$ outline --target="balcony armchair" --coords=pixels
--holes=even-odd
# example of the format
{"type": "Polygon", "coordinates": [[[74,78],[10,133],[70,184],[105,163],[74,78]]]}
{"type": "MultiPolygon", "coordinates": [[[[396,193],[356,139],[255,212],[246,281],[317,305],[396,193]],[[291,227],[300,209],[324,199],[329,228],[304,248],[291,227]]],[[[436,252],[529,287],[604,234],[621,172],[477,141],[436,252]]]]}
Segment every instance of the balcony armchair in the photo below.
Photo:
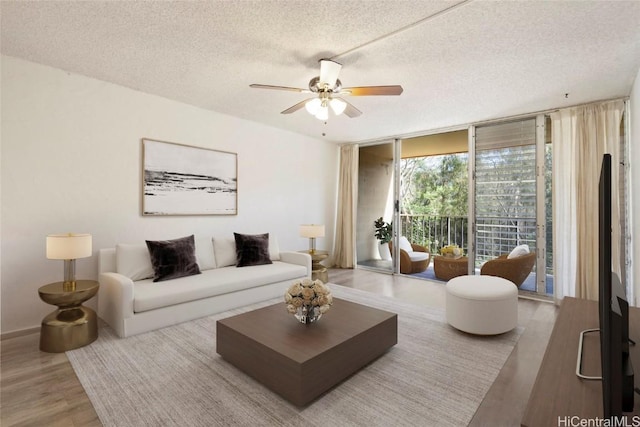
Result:
{"type": "MultiPolygon", "coordinates": [[[[427,269],[431,259],[431,257],[427,249],[423,246],[416,244],[410,243],[405,236],[401,236],[399,244],[400,254],[400,272],[403,274],[413,274],[422,272],[427,269]]],[[[393,257],[393,247],[391,242],[389,242],[389,248],[393,257]]]]}
{"type": "Polygon", "coordinates": [[[493,260],[487,261],[481,268],[481,275],[487,275],[501,277],[513,282],[517,287],[521,286],[531,272],[535,263],[536,255],[534,251],[527,254],[513,258],[507,258],[509,254],[504,254],[493,260]]]}

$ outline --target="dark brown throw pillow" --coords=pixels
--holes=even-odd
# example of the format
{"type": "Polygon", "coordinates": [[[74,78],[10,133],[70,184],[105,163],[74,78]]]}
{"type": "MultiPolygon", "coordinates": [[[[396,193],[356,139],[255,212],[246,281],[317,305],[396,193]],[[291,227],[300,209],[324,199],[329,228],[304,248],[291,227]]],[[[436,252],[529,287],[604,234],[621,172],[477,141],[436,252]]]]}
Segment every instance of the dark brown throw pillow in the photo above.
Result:
{"type": "Polygon", "coordinates": [[[237,233],[234,233],[236,248],[237,267],[251,266],[256,265],[272,264],[269,252],[269,235],[268,233],[257,235],[245,235],[237,233]]]}
{"type": "Polygon", "coordinates": [[[146,241],[150,256],[154,272],[153,282],[163,281],[181,277],[199,274],[201,273],[196,259],[194,235],[172,240],[156,241],[146,241]]]}

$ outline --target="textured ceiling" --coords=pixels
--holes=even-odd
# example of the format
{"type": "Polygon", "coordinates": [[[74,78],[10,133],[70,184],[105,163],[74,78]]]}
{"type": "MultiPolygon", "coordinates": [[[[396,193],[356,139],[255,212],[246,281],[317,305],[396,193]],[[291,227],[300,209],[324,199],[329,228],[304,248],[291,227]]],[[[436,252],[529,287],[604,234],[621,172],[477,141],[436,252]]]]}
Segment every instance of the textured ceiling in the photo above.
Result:
{"type": "Polygon", "coordinates": [[[640,1],[316,1],[211,1],[199,2],[111,1],[1,2],[1,49],[2,53],[220,112],[296,132],[335,141],[361,141],[412,134],[486,120],[628,95],[640,65],[640,1]],[[364,114],[357,118],[331,116],[325,124],[303,110],[286,116],[278,113],[310,95],[248,88],[251,83],[307,88],[308,81],[319,74],[318,59],[333,58],[344,65],[340,75],[343,86],[359,86],[401,84],[405,89],[401,96],[347,98],[364,114]]]}

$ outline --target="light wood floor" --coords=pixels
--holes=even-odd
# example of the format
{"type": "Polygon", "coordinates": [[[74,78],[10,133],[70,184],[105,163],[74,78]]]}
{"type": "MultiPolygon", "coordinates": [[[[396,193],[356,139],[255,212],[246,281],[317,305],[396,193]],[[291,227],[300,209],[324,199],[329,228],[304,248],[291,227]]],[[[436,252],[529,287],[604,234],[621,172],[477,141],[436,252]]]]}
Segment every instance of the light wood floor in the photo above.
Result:
{"type": "MultiPolygon", "coordinates": [[[[530,394],[557,316],[557,309],[552,303],[520,298],[518,305],[518,324],[525,328],[523,333],[500,373],[481,404],[469,425],[475,427],[512,427],[519,426],[524,414],[530,394]]],[[[417,304],[443,308],[445,304],[445,290],[444,283],[433,282],[404,276],[397,276],[359,269],[355,270],[330,270],[330,282],[390,296],[417,304]]]]}
{"type": "MultiPolygon", "coordinates": [[[[93,407],[78,380],[65,354],[51,354],[38,351],[39,333],[1,341],[0,394],[0,423],[3,427],[17,426],[101,426],[93,407]]],[[[519,325],[525,327],[524,332],[471,422],[470,426],[519,426],[557,314],[555,307],[551,303],[519,299],[519,325]]],[[[349,270],[331,269],[330,282],[397,298],[417,304],[444,308],[444,285],[423,280],[368,271],[363,269],[349,270]]]]}

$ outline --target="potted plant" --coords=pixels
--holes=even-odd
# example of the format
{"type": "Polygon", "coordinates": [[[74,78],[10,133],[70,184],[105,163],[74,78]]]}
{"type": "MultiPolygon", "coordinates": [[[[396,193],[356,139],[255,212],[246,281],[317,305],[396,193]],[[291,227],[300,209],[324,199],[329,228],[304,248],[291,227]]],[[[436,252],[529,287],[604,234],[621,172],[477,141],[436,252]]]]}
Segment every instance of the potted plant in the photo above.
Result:
{"type": "Polygon", "coordinates": [[[383,260],[391,260],[391,255],[389,247],[389,243],[392,238],[392,223],[388,223],[384,221],[382,217],[381,217],[374,221],[375,231],[375,237],[380,241],[379,250],[380,255],[383,260]]]}

